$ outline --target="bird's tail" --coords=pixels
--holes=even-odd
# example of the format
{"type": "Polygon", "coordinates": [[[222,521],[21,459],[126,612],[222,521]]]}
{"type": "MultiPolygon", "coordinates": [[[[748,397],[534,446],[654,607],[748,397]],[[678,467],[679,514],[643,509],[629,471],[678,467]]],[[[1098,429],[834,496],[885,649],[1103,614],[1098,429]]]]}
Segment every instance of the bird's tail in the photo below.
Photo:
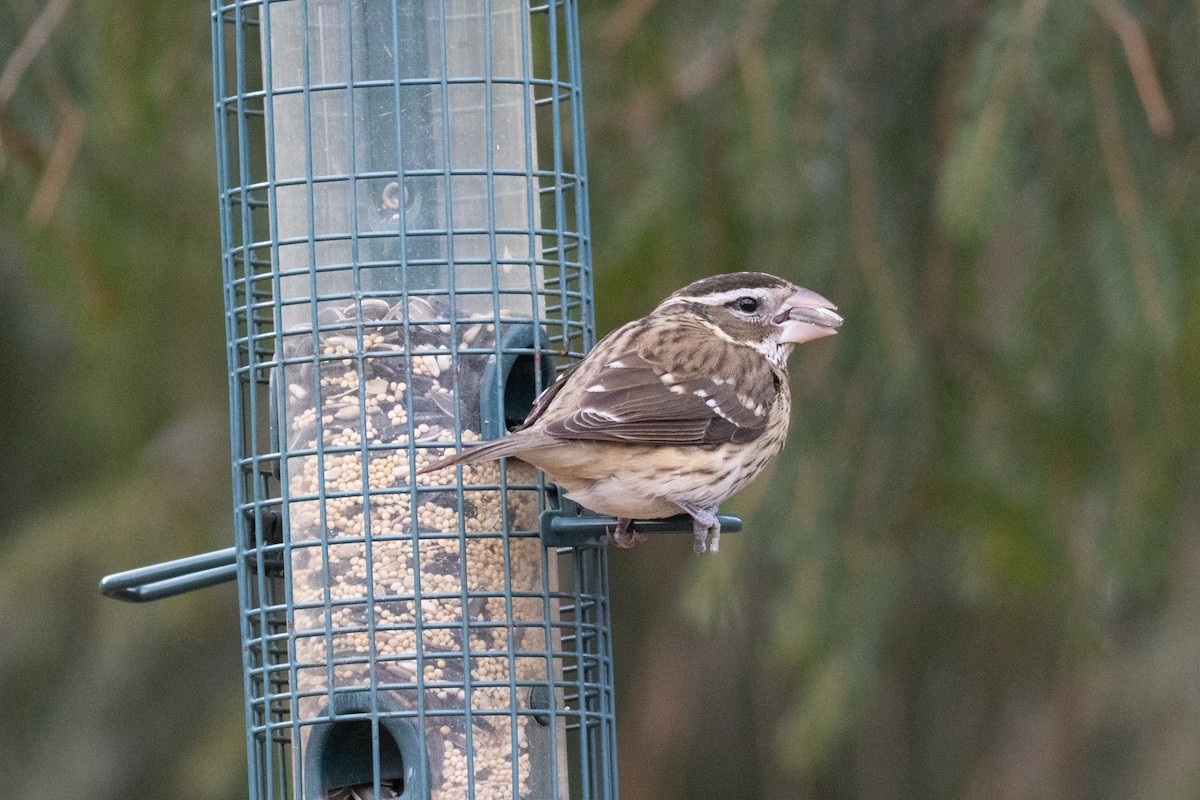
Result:
{"type": "Polygon", "coordinates": [[[448,467],[498,459],[509,456],[518,455],[522,451],[529,449],[528,437],[519,432],[482,444],[470,447],[456,454],[444,458],[417,471],[417,475],[427,474],[448,467]]]}

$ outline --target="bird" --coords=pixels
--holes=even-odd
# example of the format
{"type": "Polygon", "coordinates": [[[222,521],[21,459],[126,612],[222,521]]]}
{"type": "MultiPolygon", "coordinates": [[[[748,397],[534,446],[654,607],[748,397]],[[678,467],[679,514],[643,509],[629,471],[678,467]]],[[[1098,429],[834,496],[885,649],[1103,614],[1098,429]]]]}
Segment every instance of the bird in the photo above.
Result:
{"type": "Polygon", "coordinates": [[[581,506],[618,519],[609,541],[625,548],[644,538],[634,527],[634,520],[663,518],[685,513],[693,519],[693,550],[718,552],[720,535],[717,506],[756,477],[783,448],[789,426],[791,403],[786,361],[795,345],[837,333],[843,321],[834,304],[817,293],[765,272],[734,272],[699,279],[668,296],[648,315],[623,325],[599,341],[584,358],[565,371],[536,398],[526,419],[506,436],[451,455],[421,470],[422,474],[457,465],[513,456],[538,468],[581,506]]]}

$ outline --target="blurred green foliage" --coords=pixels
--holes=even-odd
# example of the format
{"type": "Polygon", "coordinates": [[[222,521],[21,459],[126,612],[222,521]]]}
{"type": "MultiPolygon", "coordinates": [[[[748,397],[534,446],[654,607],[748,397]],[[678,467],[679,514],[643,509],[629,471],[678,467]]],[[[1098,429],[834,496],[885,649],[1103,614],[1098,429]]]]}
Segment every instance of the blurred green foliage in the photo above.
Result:
{"type": "MultiPolygon", "coordinates": [[[[1200,431],[1200,92],[1200,12],[1188,2],[834,2],[623,0],[581,8],[599,328],[608,330],[694,277],[741,268],[779,272],[836,300],[848,320],[840,336],[802,348],[792,359],[796,415],[788,450],[775,468],[729,505],[747,521],[716,558],[693,559],[685,541],[656,540],[614,558],[621,779],[624,798],[1193,798],[1200,780],[1200,580],[1200,431]]],[[[225,364],[213,152],[208,8],[146,3],[9,0],[0,13],[0,508],[0,794],[234,798],[246,795],[235,600],[227,587],[136,609],[101,600],[93,587],[103,573],[224,546],[230,537],[225,364]]]]}

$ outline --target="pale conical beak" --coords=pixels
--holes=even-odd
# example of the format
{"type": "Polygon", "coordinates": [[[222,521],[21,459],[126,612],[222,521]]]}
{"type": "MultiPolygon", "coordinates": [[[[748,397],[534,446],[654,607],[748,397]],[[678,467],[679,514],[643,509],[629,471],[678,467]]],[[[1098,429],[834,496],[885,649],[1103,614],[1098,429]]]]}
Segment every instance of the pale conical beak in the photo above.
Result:
{"type": "Polygon", "coordinates": [[[843,322],[843,318],[836,313],[836,306],[824,297],[808,289],[800,288],[785,301],[781,310],[771,321],[782,328],[780,342],[798,344],[835,334],[843,322]]]}

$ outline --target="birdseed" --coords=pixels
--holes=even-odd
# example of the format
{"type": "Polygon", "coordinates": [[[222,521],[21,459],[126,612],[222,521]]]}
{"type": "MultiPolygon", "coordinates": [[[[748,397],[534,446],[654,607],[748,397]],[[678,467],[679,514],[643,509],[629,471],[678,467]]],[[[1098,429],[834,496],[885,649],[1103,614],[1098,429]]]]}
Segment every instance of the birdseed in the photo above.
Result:
{"type": "MultiPolygon", "coordinates": [[[[464,444],[480,440],[479,382],[496,338],[492,322],[460,323],[452,331],[445,302],[414,298],[394,305],[376,299],[321,311],[315,346],[311,330],[287,337],[281,434],[285,435],[291,542],[290,577],[294,615],[290,621],[299,719],[321,719],[331,692],[375,687],[400,714],[425,727],[434,800],[466,799],[470,783],[478,800],[531,797],[531,786],[549,786],[550,752],[532,752],[527,729],[539,726],[528,709],[529,687],[551,682],[548,659],[512,655],[547,652],[544,595],[541,546],[536,534],[541,499],[535,488],[499,490],[500,468],[496,461],[464,466],[460,492],[454,467],[417,477],[417,492],[410,486],[411,459],[419,469],[453,451],[457,418],[464,444]]],[[[533,487],[537,472],[520,462],[508,463],[507,484],[533,487]]]]}

